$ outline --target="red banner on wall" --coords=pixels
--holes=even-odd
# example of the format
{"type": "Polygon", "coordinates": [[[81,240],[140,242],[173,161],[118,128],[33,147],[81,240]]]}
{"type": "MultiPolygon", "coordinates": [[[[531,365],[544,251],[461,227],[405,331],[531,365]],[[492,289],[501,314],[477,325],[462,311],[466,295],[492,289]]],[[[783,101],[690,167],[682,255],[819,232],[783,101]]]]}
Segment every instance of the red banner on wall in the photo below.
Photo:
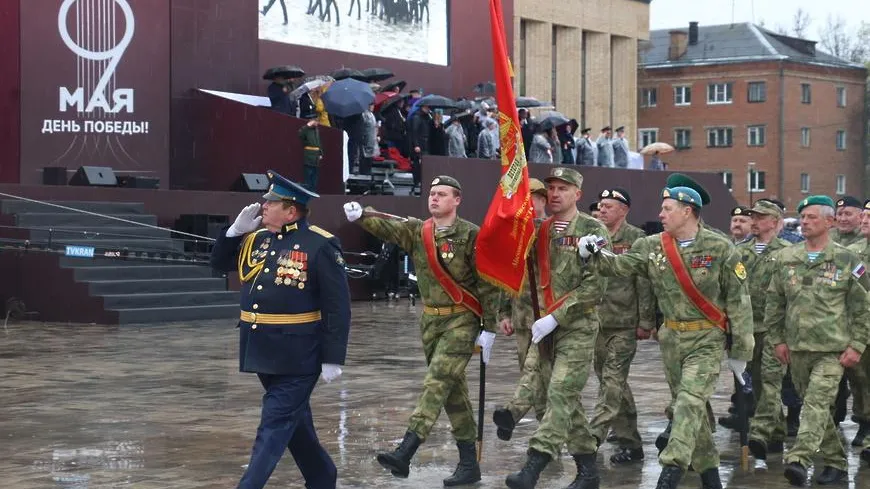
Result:
{"type": "Polygon", "coordinates": [[[65,167],[72,170],[84,165],[110,166],[120,175],[128,174],[159,177],[163,188],[168,188],[169,166],[170,48],[170,0],[21,0],[21,183],[41,183],[42,167],[65,167]]]}

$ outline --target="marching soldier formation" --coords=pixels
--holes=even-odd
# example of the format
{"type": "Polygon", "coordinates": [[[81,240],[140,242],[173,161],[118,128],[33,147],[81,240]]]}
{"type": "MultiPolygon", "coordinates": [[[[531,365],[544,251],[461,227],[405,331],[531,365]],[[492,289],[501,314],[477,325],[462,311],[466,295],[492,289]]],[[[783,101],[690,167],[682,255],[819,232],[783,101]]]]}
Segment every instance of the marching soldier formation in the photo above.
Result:
{"type": "MultiPolygon", "coordinates": [[[[823,464],[815,469],[816,484],[834,484],[847,480],[847,453],[837,428],[850,391],[858,432],[851,445],[862,448],[860,459],[870,463],[870,395],[867,391],[870,361],[863,353],[870,338],[870,281],[865,264],[870,257],[870,201],[809,196],[797,205],[803,238],[783,233],[784,205],[769,198],[732,210],[732,237],[710,229],[701,217],[711,198],[704,188],[687,176],[673,173],[661,193],[661,233],[649,236],[626,222],[632,201],[628,191],[619,187],[597,189],[596,218],[578,209],[584,177],[572,168],[554,167],[544,182],[531,180],[536,232],[529,256],[531,274],[518,298],[510,298],[479,276],[474,261],[478,227],[458,216],[463,186],[451,176],[439,176],[430,183],[427,220],[397,217],[351,201],[343,207],[347,218],[378,238],[404,248],[414,263],[424,307],[420,323],[427,373],[402,441],[391,451],[377,454],[376,461],[395,477],[409,477],[413,457],[445,410],[458,448],[458,464],[443,486],[469,485],[481,481],[477,426],[466,383],[466,367],[478,348],[484,365],[489,361],[497,331],[516,338],[520,374],[513,397],[492,413],[499,439],[509,441],[517,424],[533,409],[539,425],[528,443],[526,463],[504,481],[510,489],[535,489],[544,468],[564,451],[575,459],[576,477],[567,489],[598,489],[602,482],[595,458],[605,440],[618,445],[609,462],[615,466],[644,460],[634,400],[627,378],[639,341],[654,338],[660,343],[664,374],[670,390],[669,427],[656,442],[662,469],[656,489],[675,489],[689,471],[699,474],[702,489],[722,489],[710,404],[724,357],[737,391],[753,395],[719,423],[748,435],[748,449],[757,460],[784,453],[784,477],[794,486],[804,485],[817,451],[823,464]],[[580,395],[592,371],[599,379],[598,399],[590,413],[585,412],[580,395]],[[787,438],[796,435],[787,451],[787,438]]],[[[220,270],[238,270],[241,282],[240,370],[257,373],[265,389],[262,418],[249,465],[239,487],[262,488],[287,446],[306,478],[306,487],[334,488],[337,471],[315,435],[308,400],[318,377],[328,382],[342,374],[349,327],[349,298],[340,247],[333,235],[307,222],[307,203],[317,195],[269,171],[270,185],[260,222],[258,204],[247,207],[217,241],[211,263],[220,270]],[[285,351],[298,351],[291,363],[283,361],[285,351]],[[292,326],[295,335],[280,334],[292,326]]]]}

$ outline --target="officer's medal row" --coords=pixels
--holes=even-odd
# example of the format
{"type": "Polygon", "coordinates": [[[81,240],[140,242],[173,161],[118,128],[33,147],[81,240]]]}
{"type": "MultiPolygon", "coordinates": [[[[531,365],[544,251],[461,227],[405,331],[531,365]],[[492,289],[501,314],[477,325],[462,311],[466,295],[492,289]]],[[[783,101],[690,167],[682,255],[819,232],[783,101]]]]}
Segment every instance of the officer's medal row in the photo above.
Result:
{"type": "Polygon", "coordinates": [[[259,249],[251,251],[251,255],[252,259],[257,260],[262,260],[267,256],[268,252],[271,243],[271,239],[272,238],[268,237],[260,244],[259,249]]]}
{"type": "Polygon", "coordinates": [[[308,279],[307,266],[307,253],[299,251],[284,251],[277,260],[278,269],[275,284],[296,287],[301,290],[305,288],[305,283],[308,279]]]}

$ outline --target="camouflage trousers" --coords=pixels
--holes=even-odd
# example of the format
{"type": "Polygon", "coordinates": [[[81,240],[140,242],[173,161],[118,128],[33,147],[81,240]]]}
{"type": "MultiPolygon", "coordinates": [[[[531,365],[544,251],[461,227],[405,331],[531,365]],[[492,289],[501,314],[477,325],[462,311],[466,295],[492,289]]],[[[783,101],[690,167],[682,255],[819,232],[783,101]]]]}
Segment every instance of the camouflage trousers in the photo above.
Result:
{"type": "Polygon", "coordinates": [[[870,389],[870,379],[868,379],[868,367],[870,367],[870,355],[862,355],[860,362],[857,366],[845,370],[846,376],[849,382],[852,398],[852,409],[855,422],[870,423],[870,389]]]}
{"type": "Polygon", "coordinates": [[[661,465],[677,466],[686,471],[690,463],[697,473],[719,466],[719,457],[712,438],[710,420],[705,410],[717,383],[724,351],[725,333],[718,328],[687,332],[679,332],[665,326],[661,328],[658,334],[666,376],[673,400],[673,422],[668,446],[658,455],[661,465]]]}
{"type": "Polygon", "coordinates": [[[637,412],[633,396],[628,381],[629,370],[637,348],[636,330],[633,328],[629,330],[601,330],[596,341],[594,364],[595,373],[599,380],[598,399],[590,425],[591,432],[597,439],[599,444],[603,443],[611,426],[618,439],[619,447],[640,448],[642,443],[637,427],[637,412]]]}
{"type": "MultiPolygon", "coordinates": [[[[529,337],[529,347],[519,355],[523,360],[520,378],[512,398],[506,407],[510,411],[515,422],[519,422],[528,412],[531,408],[535,408],[536,418],[540,421],[546,412],[547,400],[547,390],[552,370],[552,363],[547,359],[540,361],[539,349],[538,345],[531,344],[531,330],[525,330],[529,337]]],[[[518,338],[518,351],[520,348],[520,338],[518,338]]],[[[517,330],[515,334],[519,333],[523,330],[517,330]]]]}
{"type": "Polygon", "coordinates": [[[597,452],[597,444],[589,429],[587,418],[581,402],[581,393],[588,379],[589,369],[594,357],[594,347],[598,330],[598,321],[591,319],[581,319],[570,330],[558,327],[553,332],[555,358],[547,392],[547,403],[546,412],[538,428],[530,440],[529,447],[539,452],[548,454],[554,458],[558,457],[562,446],[567,443],[568,452],[572,454],[591,454],[597,452]]]}
{"type": "Polygon", "coordinates": [[[803,399],[799,431],[794,444],[785,457],[785,463],[799,462],[805,467],[810,467],[817,450],[821,455],[824,465],[847,471],[847,464],[845,448],[834,423],[831,408],[837,395],[838,387],[844,368],[839,362],[840,353],[830,352],[818,352],[790,351],[790,360],[792,378],[798,393],[803,399]]]}
{"type": "Polygon", "coordinates": [[[454,438],[459,442],[473,442],[476,438],[476,424],[466,382],[466,367],[474,351],[474,343],[480,330],[478,319],[472,313],[466,312],[458,315],[437,317],[424,315],[421,321],[423,346],[428,368],[423,383],[423,389],[409,423],[408,430],[414,432],[425,442],[443,407],[450,421],[454,438]]]}
{"type": "Polygon", "coordinates": [[[759,364],[759,373],[752,377],[753,387],[756,400],[756,410],[750,424],[750,439],[766,443],[784,441],[786,434],[786,421],[782,408],[780,391],[787,368],[777,360],[774,354],[774,346],[768,341],[766,333],[756,333],[756,349],[761,343],[762,349],[759,364]]]}

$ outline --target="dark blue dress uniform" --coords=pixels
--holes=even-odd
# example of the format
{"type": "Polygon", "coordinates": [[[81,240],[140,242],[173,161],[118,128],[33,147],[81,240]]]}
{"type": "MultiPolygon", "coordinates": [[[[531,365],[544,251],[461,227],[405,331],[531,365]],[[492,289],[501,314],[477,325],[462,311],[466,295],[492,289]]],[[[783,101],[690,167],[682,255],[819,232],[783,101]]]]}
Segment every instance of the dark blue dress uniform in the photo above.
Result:
{"type": "MultiPolygon", "coordinates": [[[[266,392],[262,402],[262,415],[249,465],[238,487],[248,489],[263,488],[286,448],[290,450],[310,489],[335,489],[337,474],[333,461],[319,443],[314,427],[309,401],[323,364],[344,365],[350,321],[349,293],[342,252],[337,238],[303,219],[286,225],[275,233],[264,229],[238,237],[227,237],[225,230],[215,243],[211,259],[213,268],[227,272],[238,271],[242,284],[240,307],[240,371],[257,373],[266,392]]],[[[269,200],[295,201],[303,205],[316,195],[270,171],[270,191],[263,197],[269,200]]]]}

